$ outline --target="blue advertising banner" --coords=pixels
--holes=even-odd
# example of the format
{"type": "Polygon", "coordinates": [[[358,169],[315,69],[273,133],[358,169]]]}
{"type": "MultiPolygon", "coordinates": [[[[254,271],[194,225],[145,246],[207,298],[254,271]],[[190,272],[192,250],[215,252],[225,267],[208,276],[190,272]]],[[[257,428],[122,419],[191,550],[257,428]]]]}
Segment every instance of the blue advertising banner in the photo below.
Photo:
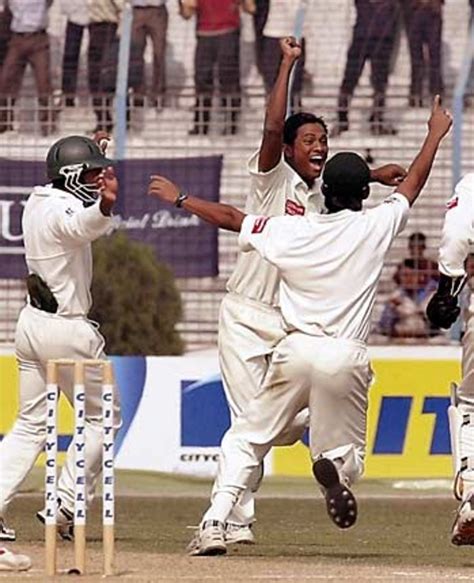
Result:
{"type": "MultiPolygon", "coordinates": [[[[154,247],[158,258],[169,265],[177,277],[205,277],[218,275],[218,244],[217,229],[184,211],[164,204],[146,195],[151,174],[161,174],[175,182],[184,190],[209,201],[219,201],[222,156],[205,157],[176,159],[137,159],[121,162],[117,170],[120,181],[120,201],[117,207],[115,219],[116,228],[125,230],[130,238],[146,243],[154,247]]],[[[2,159],[0,163],[0,278],[22,278],[26,276],[21,220],[24,204],[34,185],[46,183],[44,162],[16,161],[2,159]]]]}

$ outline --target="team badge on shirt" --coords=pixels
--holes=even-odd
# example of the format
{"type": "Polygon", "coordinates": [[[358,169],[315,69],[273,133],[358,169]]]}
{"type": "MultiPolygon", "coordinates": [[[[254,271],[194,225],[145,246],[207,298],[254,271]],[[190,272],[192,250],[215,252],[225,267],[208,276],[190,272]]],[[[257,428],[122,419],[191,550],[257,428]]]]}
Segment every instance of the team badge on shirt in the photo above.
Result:
{"type": "Polygon", "coordinates": [[[269,219],[269,217],[258,217],[254,222],[254,224],[252,228],[252,234],[258,234],[262,232],[269,219]]]}
{"type": "Polygon", "coordinates": [[[301,205],[292,200],[288,199],[285,204],[285,214],[288,215],[303,215],[305,214],[305,210],[304,206],[301,205]]]}
{"type": "Polygon", "coordinates": [[[459,199],[458,196],[455,196],[449,200],[446,204],[446,209],[449,210],[450,210],[456,207],[458,204],[459,199]]]}

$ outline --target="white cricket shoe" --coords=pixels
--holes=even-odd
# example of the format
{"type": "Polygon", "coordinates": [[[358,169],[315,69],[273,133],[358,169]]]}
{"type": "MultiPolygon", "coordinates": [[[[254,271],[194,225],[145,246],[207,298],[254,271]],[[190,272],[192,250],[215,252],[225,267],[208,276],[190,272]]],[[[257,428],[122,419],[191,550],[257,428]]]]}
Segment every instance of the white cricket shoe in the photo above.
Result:
{"type": "Polygon", "coordinates": [[[252,525],[246,525],[227,522],[225,526],[225,540],[226,544],[245,544],[252,545],[256,543],[254,535],[252,531],[252,525]]]}
{"type": "MultiPolygon", "coordinates": [[[[58,504],[56,518],[57,531],[61,539],[69,541],[74,540],[74,514],[63,506],[60,499],[58,499],[58,504]]],[[[36,516],[39,521],[45,524],[46,514],[46,510],[44,507],[42,510],[37,512],[36,516]]]]}
{"type": "Polygon", "coordinates": [[[3,518],[0,518],[0,541],[15,541],[16,539],[16,535],[15,530],[7,527],[3,518]]]}
{"type": "Polygon", "coordinates": [[[474,493],[471,493],[468,498],[461,503],[458,509],[452,529],[451,538],[451,542],[455,545],[459,546],[464,545],[474,545],[474,493]]]}
{"type": "Polygon", "coordinates": [[[0,547],[0,571],[25,571],[30,569],[32,563],[30,558],[28,556],[20,554],[16,554],[3,547],[0,547]]]}
{"type": "Polygon", "coordinates": [[[187,547],[187,553],[192,556],[212,556],[225,554],[227,550],[225,540],[225,527],[222,522],[215,520],[208,520],[200,525],[193,538],[187,547]]]}

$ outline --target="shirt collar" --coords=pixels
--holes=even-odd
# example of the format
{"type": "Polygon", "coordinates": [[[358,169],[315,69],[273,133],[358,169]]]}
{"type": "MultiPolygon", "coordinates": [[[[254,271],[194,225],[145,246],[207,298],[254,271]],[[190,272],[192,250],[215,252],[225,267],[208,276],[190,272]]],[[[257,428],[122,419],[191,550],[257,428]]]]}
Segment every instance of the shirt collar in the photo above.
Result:
{"type": "Polygon", "coordinates": [[[300,175],[296,172],[292,166],[286,162],[285,158],[283,156],[283,163],[289,174],[291,175],[292,189],[304,193],[308,199],[320,195],[320,178],[316,179],[312,187],[310,188],[300,175]]]}

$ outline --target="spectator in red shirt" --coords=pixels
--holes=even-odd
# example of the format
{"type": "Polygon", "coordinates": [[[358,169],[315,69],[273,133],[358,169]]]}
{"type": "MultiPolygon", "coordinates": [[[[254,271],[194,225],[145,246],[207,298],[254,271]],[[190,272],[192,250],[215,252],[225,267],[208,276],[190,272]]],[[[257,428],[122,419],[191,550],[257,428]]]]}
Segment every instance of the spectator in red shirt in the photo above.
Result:
{"type": "Polygon", "coordinates": [[[240,6],[246,9],[249,0],[179,0],[180,13],[183,18],[188,19],[195,15],[197,41],[195,55],[195,78],[196,98],[194,126],[189,133],[193,135],[207,134],[209,130],[210,114],[214,84],[214,68],[217,67],[217,74],[221,100],[221,105],[224,112],[223,134],[236,134],[238,128],[237,123],[240,110],[240,6]]]}

